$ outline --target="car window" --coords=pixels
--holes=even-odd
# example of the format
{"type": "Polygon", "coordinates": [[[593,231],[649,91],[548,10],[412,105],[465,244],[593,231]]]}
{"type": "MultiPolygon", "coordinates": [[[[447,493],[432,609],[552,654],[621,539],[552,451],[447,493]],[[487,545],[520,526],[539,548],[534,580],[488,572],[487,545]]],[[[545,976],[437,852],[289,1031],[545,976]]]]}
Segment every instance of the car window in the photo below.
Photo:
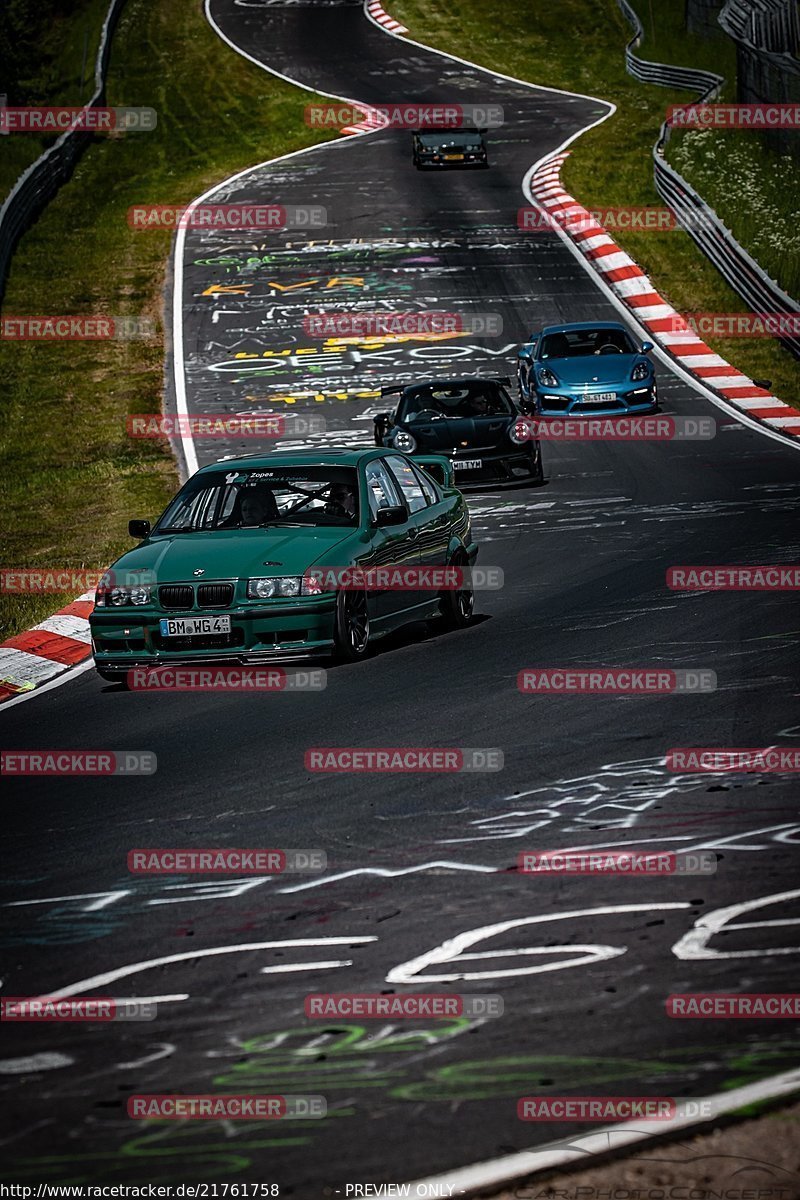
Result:
{"type": "Polygon", "coordinates": [[[277,461],[275,466],[250,466],[197,473],[187,482],[159,519],[154,532],[159,533],[214,531],[238,528],[257,528],[270,523],[358,526],[358,489],[356,471],[349,467],[281,464],[277,461]]]}
{"type": "Polygon", "coordinates": [[[439,498],[431,481],[425,476],[424,472],[420,471],[413,463],[411,465],[415,476],[419,482],[428,504],[433,504],[437,503],[439,498]]]}
{"type": "Polygon", "coordinates": [[[540,359],[587,356],[608,353],[623,353],[627,354],[635,352],[635,347],[630,337],[625,330],[599,326],[601,327],[561,331],[545,336],[542,341],[540,359]]]}
{"type": "Polygon", "coordinates": [[[387,461],[401,488],[410,512],[414,513],[426,507],[429,502],[426,497],[422,487],[420,478],[409,461],[398,456],[391,456],[387,461]]]}
{"type": "Polygon", "coordinates": [[[511,401],[504,389],[494,382],[468,381],[462,384],[443,385],[429,384],[407,391],[402,400],[400,419],[408,421],[429,421],[445,419],[458,419],[483,417],[514,416],[514,409],[511,401]]]}
{"type": "Polygon", "coordinates": [[[379,509],[403,505],[403,501],[395,481],[381,460],[375,460],[368,463],[365,470],[368,496],[371,515],[375,516],[379,509]]]}

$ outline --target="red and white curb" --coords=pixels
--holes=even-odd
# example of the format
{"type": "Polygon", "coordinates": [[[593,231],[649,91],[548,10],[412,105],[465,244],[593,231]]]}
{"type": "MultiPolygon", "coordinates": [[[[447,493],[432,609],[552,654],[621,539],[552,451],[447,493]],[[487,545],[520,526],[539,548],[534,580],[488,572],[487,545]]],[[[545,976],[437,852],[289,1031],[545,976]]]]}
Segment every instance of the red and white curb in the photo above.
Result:
{"type": "Polygon", "coordinates": [[[370,0],[366,5],[366,11],[370,18],[390,32],[397,34],[402,34],[408,32],[407,28],[387,14],[383,8],[379,0],[370,0]]]}
{"type": "Polygon", "coordinates": [[[559,226],[592,266],[650,334],[652,339],[706,386],[711,388],[730,404],[783,434],[800,437],[800,412],[771,394],[712,350],[689,324],[655,290],[651,281],[634,260],[617,245],[608,233],[575,198],[564,190],[559,173],[569,153],[558,153],[543,161],[530,178],[530,193],[538,207],[555,218],[559,226]]]}
{"type": "Polygon", "coordinates": [[[0,644],[0,703],[40,687],[55,677],[86,661],[91,655],[88,617],[94,606],[94,593],[85,593],[76,600],[31,629],[10,638],[0,644]]]}
{"type": "Polygon", "coordinates": [[[359,103],[358,108],[365,113],[364,119],[352,125],[344,127],[339,131],[341,135],[350,136],[365,133],[372,132],[389,124],[388,116],[384,113],[359,103]]]}

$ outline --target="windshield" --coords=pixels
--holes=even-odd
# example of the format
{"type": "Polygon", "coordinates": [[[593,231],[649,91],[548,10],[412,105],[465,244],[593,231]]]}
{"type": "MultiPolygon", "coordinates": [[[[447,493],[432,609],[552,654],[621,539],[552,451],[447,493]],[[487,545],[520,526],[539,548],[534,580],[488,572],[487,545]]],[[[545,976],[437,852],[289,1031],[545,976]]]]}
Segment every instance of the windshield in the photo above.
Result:
{"type": "Polygon", "coordinates": [[[517,414],[507,393],[499,384],[471,382],[456,385],[444,386],[426,385],[412,390],[405,394],[400,407],[399,418],[405,421],[506,416],[511,417],[517,414]]]}
{"type": "Polygon", "coordinates": [[[542,340],[540,358],[545,359],[575,357],[599,354],[630,354],[636,352],[636,348],[629,334],[623,329],[597,327],[557,332],[546,335],[542,340]]]}
{"type": "Polygon", "coordinates": [[[357,474],[352,468],[279,466],[274,468],[255,467],[238,470],[221,470],[197,475],[187,482],[166,510],[154,529],[154,533],[212,531],[280,525],[357,526],[359,512],[357,474]]]}
{"type": "Polygon", "coordinates": [[[454,146],[477,149],[481,143],[481,135],[476,131],[441,131],[440,133],[420,134],[420,141],[423,147],[432,148],[443,146],[454,146]]]}

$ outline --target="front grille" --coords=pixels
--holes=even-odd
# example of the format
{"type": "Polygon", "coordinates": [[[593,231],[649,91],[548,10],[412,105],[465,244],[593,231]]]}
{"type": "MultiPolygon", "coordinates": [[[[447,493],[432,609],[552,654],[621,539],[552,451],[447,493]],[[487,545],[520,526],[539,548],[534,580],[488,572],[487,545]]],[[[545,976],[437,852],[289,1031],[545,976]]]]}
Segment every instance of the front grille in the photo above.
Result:
{"type": "Polygon", "coordinates": [[[228,607],[232,602],[234,591],[233,583],[210,584],[199,584],[197,591],[197,603],[199,608],[217,608],[228,607]]]}
{"type": "Polygon", "coordinates": [[[158,588],[159,603],[164,609],[173,610],[189,609],[193,606],[194,596],[192,585],[165,585],[158,588]]]}

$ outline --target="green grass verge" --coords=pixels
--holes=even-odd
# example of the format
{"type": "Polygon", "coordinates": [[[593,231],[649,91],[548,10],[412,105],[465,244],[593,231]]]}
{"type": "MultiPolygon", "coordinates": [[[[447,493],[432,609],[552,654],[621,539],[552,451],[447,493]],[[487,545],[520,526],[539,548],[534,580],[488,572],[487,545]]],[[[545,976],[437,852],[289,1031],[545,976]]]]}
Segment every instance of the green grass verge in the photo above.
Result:
{"type": "MultiPolygon", "coordinates": [[[[694,98],[691,94],[638,83],[625,72],[624,48],[633,31],[613,0],[562,0],[556,5],[543,5],[534,0],[522,0],[512,6],[501,0],[390,0],[389,13],[409,27],[410,37],[497,70],[540,84],[601,97],[616,104],[618,112],[574,143],[562,175],[566,188],[589,209],[662,205],[653,185],[651,152],[668,105],[684,103],[694,98]]],[[[659,291],[680,312],[747,312],[747,308],[683,231],[614,232],[615,238],[652,279],[659,291]]],[[[731,77],[734,59],[727,46],[679,39],[684,0],[638,0],[646,37],[638,52],[643,58],[662,58],[673,61],[712,69],[731,77]]],[[[775,339],[714,338],[706,339],[714,350],[752,377],[770,379],[776,395],[800,408],[800,365],[775,339]]]]}
{"type": "MultiPolygon", "coordinates": [[[[155,132],[97,137],[81,161],[74,176],[23,239],[13,260],[4,305],[5,314],[100,313],[151,317],[159,335],[144,341],[33,343],[0,342],[0,376],[4,384],[0,406],[0,494],[6,531],[2,556],[5,566],[103,568],[132,543],[127,536],[128,516],[156,517],[176,487],[177,472],[169,451],[161,442],[131,441],[126,435],[126,414],[160,410],[163,374],[162,292],[171,234],[129,229],[126,213],[134,202],[184,203],[237,170],[336,134],[312,132],[303,122],[303,108],[313,97],[250,64],[224,44],[204,20],[199,3],[174,4],[161,0],[128,0],[115,36],[109,80],[109,104],[151,105],[159,111],[155,132]]],[[[0,596],[0,622],[4,636],[30,626],[70,600],[71,596],[0,596]]]]}
{"type": "MultiPolygon", "coordinates": [[[[800,295],[800,234],[797,227],[797,197],[800,193],[800,164],[790,154],[778,154],[756,133],[706,130],[701,132],[674,132],[667,147],[667,159],[703,197],[737,239],[771,277],[792,296],[800,295]]],[[[637,0],[636,6],[646,34],[636,54],[648,60],[702,68],[722,75],[725,81],[719,97],[724,101],[735,100],[736,45],[721,29],[710,39],[687,38],[683,22],[683,5],[655,4],[653,0],[637,0]]]]}
{"type": "MultiPolygon", "coordinates": [[[[62,11],[55,0],[34,3],[30,0],[6,0],[0,13],[0,90],[7,95],[9,105],[76,106],[86,102],[94,92],[94,72],[101,31],[109,6],[109,0],[76,0],[62,11]]],[[[18,178],[56,139],[32,134],[2,136],[0,162],[0,204],[4,200],[18,178]]]]}

